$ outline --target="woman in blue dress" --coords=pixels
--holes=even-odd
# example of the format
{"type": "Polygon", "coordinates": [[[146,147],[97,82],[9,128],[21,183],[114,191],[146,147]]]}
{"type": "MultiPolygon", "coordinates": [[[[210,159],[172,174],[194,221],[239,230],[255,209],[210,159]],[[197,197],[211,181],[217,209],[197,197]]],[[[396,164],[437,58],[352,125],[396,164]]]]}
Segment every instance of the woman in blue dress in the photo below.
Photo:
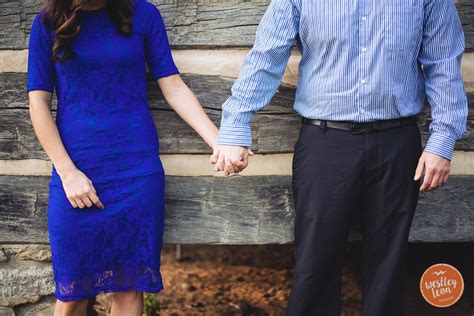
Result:
{"type": "Polygon", "coordinates": [[[49,187],[48,228],[53,258],[52,262],[57,301],[55,315],[85,315],[87,299],[99,293],[114,292],[112,315],[142,315],[143,292],[158,293],[163,287],[159,269],[164,221],[164,172],[159,156],[159,142],[147,99],[147,65],[152,79],[157,81],[168,104],[214,149],[218,130],[206,114],[196,97],[183,82],[173,61],[163,20],[158,9],[146,0],[48,0],[33,21],[29,43],[27,90],[33,127],[39,140],[54,165],[49,187]],[[54,91],[58,99],[56,119],[51,114],[51,101],[54,91]]]}

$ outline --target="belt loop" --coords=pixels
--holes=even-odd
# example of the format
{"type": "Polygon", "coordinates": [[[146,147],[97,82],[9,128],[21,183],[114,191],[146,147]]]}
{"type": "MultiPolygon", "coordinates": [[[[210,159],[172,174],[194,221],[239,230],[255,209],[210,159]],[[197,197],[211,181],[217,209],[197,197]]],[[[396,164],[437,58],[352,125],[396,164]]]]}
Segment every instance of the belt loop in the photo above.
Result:
{"type": "Polygon", "coordinates": [[[321,120],[320,123],[320,133],[326,133],[327,127],[327,121],[325,120],[321,120]]]}

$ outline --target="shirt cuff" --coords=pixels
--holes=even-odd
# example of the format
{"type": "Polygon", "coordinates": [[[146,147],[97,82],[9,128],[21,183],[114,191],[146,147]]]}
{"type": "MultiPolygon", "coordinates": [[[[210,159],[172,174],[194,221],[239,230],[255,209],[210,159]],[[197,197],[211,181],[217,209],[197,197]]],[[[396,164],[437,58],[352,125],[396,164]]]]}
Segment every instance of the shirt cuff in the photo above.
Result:
{"type": "Polygon", "coordinates": [[[450,136],[437,132],[434,133],[432,133],[428,140],[426,145],[424,151],[436,154],[451,161],[456,141],[456,139],[450,136]]]}
{"type": "Polygon", "coordinates": [[[221,145],[231,145],[236,146],[251,147],[252,143],[252,134],[250,125],[221,125],[219,131],[217,143],[221,145]]]}

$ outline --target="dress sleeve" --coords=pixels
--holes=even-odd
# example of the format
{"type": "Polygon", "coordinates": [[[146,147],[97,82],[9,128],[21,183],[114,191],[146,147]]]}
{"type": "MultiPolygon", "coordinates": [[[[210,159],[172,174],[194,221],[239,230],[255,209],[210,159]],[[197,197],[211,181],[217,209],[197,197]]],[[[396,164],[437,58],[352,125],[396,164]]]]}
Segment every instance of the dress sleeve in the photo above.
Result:
{"type": "Polygon", "coordinates": [[[51,92],[54,92],[55,72],[54,62],[51,60],[52,52],[52,42],[45,25],[42,23],[42,17],[39,12],[35,17],[32,24],[28,48],[27,84],[27,93],[32,90],[43,90],[51,92]]]}
{"type": "Polygon", "coordinates": [[[157,7],[151,3],[147,2],[146,3],[149,7],[149,12],[147,28],[145,39],[146,58],[149,71],[150,71],[153,80],[179,73],[179,72],[173,60],[164,22],[160,13],[157,7]]]}

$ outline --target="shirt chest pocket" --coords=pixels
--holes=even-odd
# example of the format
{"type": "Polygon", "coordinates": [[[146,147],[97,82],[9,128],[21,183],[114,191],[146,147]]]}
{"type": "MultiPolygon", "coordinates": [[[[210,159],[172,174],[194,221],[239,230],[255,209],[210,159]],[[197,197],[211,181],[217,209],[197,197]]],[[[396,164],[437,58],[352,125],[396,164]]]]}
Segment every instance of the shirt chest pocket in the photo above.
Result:
{"type": "Polygon", "coordinates": [[[422,37],[423,15],[422,7],[414,6],[398,6],[390,5],[384,7],[383,17],[384,43],[386,48],[393,50],[412,50],[416,48],[420,42],[422,37]]]}

